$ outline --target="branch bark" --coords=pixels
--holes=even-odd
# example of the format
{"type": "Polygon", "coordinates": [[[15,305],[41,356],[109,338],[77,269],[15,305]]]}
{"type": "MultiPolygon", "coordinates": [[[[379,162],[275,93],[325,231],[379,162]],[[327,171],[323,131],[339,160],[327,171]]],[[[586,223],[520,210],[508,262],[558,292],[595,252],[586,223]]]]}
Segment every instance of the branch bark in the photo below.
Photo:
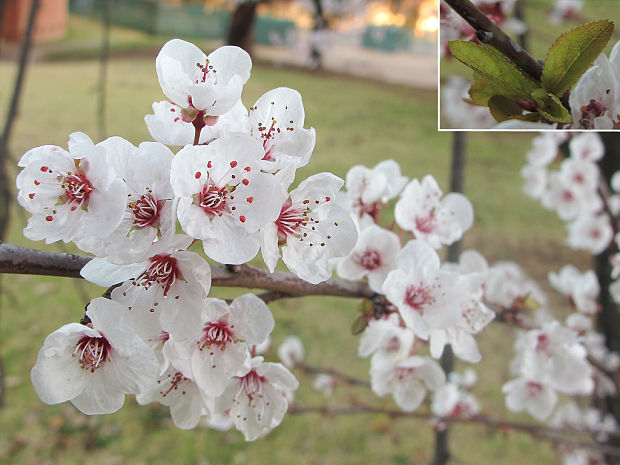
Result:
{"type": "Polygon", "coordinates": [[[494,47],[530,76],[539,81],[542,75],[542,65],[537,61],[525,50],[504,32],[479,9],[470,0],[445,0],[456,12],[476,30],[476,35],[480,41],[494,47]]]}
{"type": "MultiPolygon", "coordinates": [[[[300,279],[289,273],[281,272],[270,273],[269,271],[248,265],[240,265],[233,268],[222,266],[212,266],[212,286],[231,287],[240,287],[273,291],[287,297],[298,297],[312,295],[321,295],[354,298],[363,298],[372,299],[375,295],[365,283],[333,279],[314,285],[300,279]]],[[[70,254],[45,252],[0,242],[0,273],[42,275],[81,278],[79,273],[81,269],[92,257],[70,254]]]]}

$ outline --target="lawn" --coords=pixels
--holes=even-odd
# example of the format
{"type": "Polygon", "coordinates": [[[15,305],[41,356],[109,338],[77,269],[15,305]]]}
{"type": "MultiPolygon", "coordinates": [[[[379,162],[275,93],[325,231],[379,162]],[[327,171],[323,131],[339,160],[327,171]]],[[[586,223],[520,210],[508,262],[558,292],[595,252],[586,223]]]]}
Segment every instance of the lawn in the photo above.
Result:
{"type": "MultiPolygon", "coordinates": [[[[165,409],[157,406],[140,407],[128,396],[125,407],[117,414],[103,417],[84,417],[69,404],[50,407],[40,402],[30,385],[29,374],[45,336],[64,323],[80,320],[86,301],[101,294],[103,289],[76,280],[8,275],[3,280],[0,346],[6,374],[6,404],[0,411],[0,464],[214,464],[311,464],[334,465],[390,463],[397,464],[427,464],[432,450],[432,430],[426,422],[409,419],[394,419],[380,415],[351,417],[287,416],[281,426],[265,438],[249,444],[236,431],[222,433],[203,428],[186,432],[174,428],[165,409]]],[[[317,130],[317,144],[310,164],[299,172],[297,180],[325,169],[343,177],[353,164],[372,166],[384,158],[395,158],[410,178],[433,174],[445,189],[449,175],[451,133],[437,133],[436,93],[348,78],[256,67],[244,91],[243,101],[248,107],[265,91],[282,85],[298,89],[305,100],[306,126],[317,130]]],[[[479,248],[492,262],[499,259],[520,260],[531,275],[541,278],[571,259],[586,267],[585,256],[575,256],[562,245],[565,236],[561,223],[520,193],[521,185],[519,174],[532,134],[468,134],[468,162],[466,172],[466,191],[476,210],[476,223],[465,239],[465,247],[479,248]]],[[[29,68],[19,115],[11,143],[13,160],[35,145],[50,144],[65,146],[69,133],[82,130],[97,140],[97,61],[35,63],[29,68]]],[[[273,303],[276,325],[273,336],[274,348],[288,334],[298,334],[305,343],[309,365],[341,367],[352,375],[367,377],[368,361],[356,358],[357,340],[348,329],[356,314],[356,301],[319,297],[273,303]]],[[[136,144],[150,138],[142,119],[154,101],[162,99],[152,57],[113,58],[109,68],[108,135],[121,135],[136,144]]],[[[551,447],[520,435],[494,432],[475,426],[462,425],[455,428],[451,437],[454,454],[463,464],[557,463],[551,447]]],[[[505,412],[499,386],[508,379],[508,361],[512,356],[512,330],[495,324],[480,339],[484,359],[478,370],[480,382],[475,392],[489,415],[528,420],[505,412]]],[[[311,378],[298,373],[301,384],[295,400],[304,405],[345,405],[359,400],[393,408],[391,399],[376,399],[362,388],[339,387],[333,398],[327,400],[311,389],[311,378]]],[[[54,251],[73,250],[68,247],[30,243],[20,235],[27,217],[15,204],[8,242],[54,251]]],[[[15,67],[2,62],[0,72],[0,109],[7,107],[15,67]]],[[[232,295],[235,291],[217,290],[219,296],[232,295]]],[[[267,358],[276,359],[273,348],[267,358]]]]}

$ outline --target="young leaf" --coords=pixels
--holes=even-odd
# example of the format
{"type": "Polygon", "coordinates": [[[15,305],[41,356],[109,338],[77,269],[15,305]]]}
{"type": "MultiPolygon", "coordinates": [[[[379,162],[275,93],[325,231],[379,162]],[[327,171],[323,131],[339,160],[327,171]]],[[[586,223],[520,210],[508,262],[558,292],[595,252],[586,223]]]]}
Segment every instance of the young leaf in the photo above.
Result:
{"type": "Polygon", "coordinates": [[[488,106],[493,117],[499,122],[511,119],[522,114],[522,108],[512,99],[499,95],[495,95],[488,100],[488,106]]]}
{"type": "Polygon", "coordinates": [[[542,76],[542,83],[543,87],[557,96],[560,96],[579,80],[581,76],[592,64],[605,47],[612,35],[614,28],[614,23],[606,20],[600,20],[585,24],[559,36],[551,47],[547,55],[542,76]]]}
{"type": "Polygon", "coordinates": [[[553,94],[542,89],[539,89],[532,93],[532,97],[539,106],[539,113],[544,117],[552,122],[565,123],[571,123],[572,119],[568,110],[564,107],[559,99],[553,94]]]}
{"type": "Polygon", "coordinates": [[[495,95],[501,94],[503,89],[500,87],[495,86],[488,80],[484,78],[478,78],[472,84],[468,92],[470,98],[465,100],[469,104],[481,106],[488,106],[489,99],[495,95]]]}
{"type": "Polygon", "coordinates": [[[450,50],[454,57],[467,66],[471,68],[485,79],[491,82],[493,86],[502,90],[501,94],[513,98],[523,98],[528,99],[533,91],[541,86],[530,77],[521,72],[510,60],[493,51],[492,47],[484,45],[480,46],[470,42],[460,41],[451,41],[449,44],[450,50]]]}

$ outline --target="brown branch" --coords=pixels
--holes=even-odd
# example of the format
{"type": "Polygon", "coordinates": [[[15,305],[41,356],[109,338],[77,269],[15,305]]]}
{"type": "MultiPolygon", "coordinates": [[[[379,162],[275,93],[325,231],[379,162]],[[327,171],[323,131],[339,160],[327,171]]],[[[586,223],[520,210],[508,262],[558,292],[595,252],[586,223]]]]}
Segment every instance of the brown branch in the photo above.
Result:
{"type": "Polygon", "coordinates": [[[489,427],[502,432],[517,431],[529,435],[534,438],[546,440],[556,444],[566,443],[579,447],[600,451],[606,454],[620,457],[620,448],[582,439],[579,437],[598,433],[595,431],[579,430],[563,428],[556,428],[531,424],[506,421],[483,415],[479,415],[471,417],[456,417],[440,418],[429,412],[407,412],[400,410],[377,407],[366,405],[358,405],[342,407],[316,406],[306,406],[298,404],[292,404],[289,408],[287,414],[303,414],[314,413],[329,416],[359,414],[383,414],[395,418],[413,418],[427,420],[440,420],[446,423],[471,424],[489,427]]]}
{"type": "Polygon", "coordinates": [[[307,374],[327,374],[344,382],[349,385],[360,386],[370,388],[370,384],[368,381],[353,377],[337,370],[331,368],[319,367],[312,366],[299,362],[295,362],[295,368],[298,368],[307,374]]]}
{"type": "MultiPolygon", "coordinates": [[[[231,287],[239,287],[272,291],[282,296],[295,297],[314,295],[321,295],[354,298],[366,298],[371,299],[375,296],[366,283],[347,281],[339,279],[331,279],[316,285],[311,284],[289,273],[281,272],[270,273],[269,271],[248,265],[238,265],[233,270],[225,266],[212,266],[212,286],[231,287]]],[[[79,255],[45,252],[0,242],[0,273],[24,274],[71,277],[80,278],[80,269],[93,258],[79,255]]]]}
{"type": "Polygon", "coordinates": [[[468,0],[445,0],[456,12],[476,30],[476,35],[480,41],[489,45],[495,48],[508,58],[523,71],[538,81],[542,78],[542,68],[541,64],[504,32],[479,9],[472,3],[468,0]]]}

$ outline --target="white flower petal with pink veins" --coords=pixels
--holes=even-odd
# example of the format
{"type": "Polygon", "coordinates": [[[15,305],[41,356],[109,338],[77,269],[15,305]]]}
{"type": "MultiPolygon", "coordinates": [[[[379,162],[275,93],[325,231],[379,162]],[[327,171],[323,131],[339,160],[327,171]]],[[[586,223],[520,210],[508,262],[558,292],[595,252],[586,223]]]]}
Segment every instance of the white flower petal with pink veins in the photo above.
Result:
{"type": "Polygon", "coordinates": [[[569,133],[555,131],[554,133],[548,132],[543,133],[535,137],[532,142],[532,147],[527,154],[528,166],[546,167],[556,160],[560,154],[559,145],[567,138],[569,133]],[[555,137],[553,136],[557,133],[561,134],[562,138],[555,137]]]}
{"type": "Polygon", "coordinates": [[[223,300],[210,298],[205,300],[198,314],[200,318],[199,323],[192,328],[181,338],[187,352],[191,354],[191,367],[192,377],[202,392],[209,396],[218,396],[222,394],[231,378],[245,374],[249,368],[250,346],[261,344],[272,331],[275,323],[272,315],[266,304],[254,294],[246,294],[237,298],[229,305],[223,300]]]}
{"type": "MultiPolygon", "coordinates": [[[[250,109],[249,118],[250,134],[262,143],[264,151],[263,159],[272,163],[273,167],[268,168],[269,172],[282,168],[289,164],[295,169],[307,165],[315,144],[315,132],[313,128],[304,129],[305,114],[301,95],[296,90],[284,87],[269,91],[261,96],[250,109]]],[[[292,177],[288,182],[292,182],[292,177]]]]}
{"type": "Polygon", "coordinates": [[[583,345],[578,341],[578,334],[554,321],[544,325],[540,330],[529,330],[522,341],[520,349],[518,372],[522,377],[547,385],[560,392],[573,395],[577,394],[584,395],[590,394],[595,386],[592,379],[593,370],[587,359],[587,352],[583,345]]]}
{"type": "Polygon", "coordinates": [[[620,89],[620,70],[618,66],[620,51],[619,41],[613,49],[609,60],[603,52],[596,60],[593,66],[582,75],[570,94],[569,102],[572,113],[573,129],[614,129],[620,120],[620,106],[618,100],[620,89]]]}
{"type": "Polygon", "coordinates": [[[566,265],[558,272],[549,272],[548,277],[550,284],[559,292],[571,298],[572,303],[576,309],[587,315],[593,315],[599,311],[599,305],[597,300],[600,290],[600,286],[598,280],[594,271],[590,270],[582,274],[577,268],[572,265],[566,265]]]}
{"type": "Polygon", "coordinates": [[[175,196],[179,198],[177,216],[184,231],[191,236],[202,240],[205,253],[211,258],[221,263],[240,264],[251,260],[258,252],[260,245],[258,230],[267,224],[276,220],[285,197],[284,189],[278,180],[272,175],[261,171],[263,148],[257,140],[245,134],[232,134],[215,140],[206,146],[186,146],[174,157],[171,170],[171,182],[175,196]]]}
{"type": "Polygon", "coordinates": [[[355,165],[347,172],[346,181],[346,187],[351,209],[360,215],[367,214],[375,217],[381,205],[396,197],[402,190],[408,182],[408,178],[401,175],[401,169],[397,162],[393,160],[384,160],[371,169],[361,165],[355,165]]]}
{"type": "Polygon", "coordinates": [[[513,412],[519,412],[526,411],[535,418],[540,421],[546,420],[551,413],[557,401],[557,395],[554,389],[546,385],[523,378],[518,378],[508,382],[502,386],[502,391],[506,396],[505,402],[508,409],[513,412]]]}
{"type": "Polygon", "coordinates": [[[573,159],[595,162],[601,159],[605,152],[605,148],[599,133],[580,133],[571,138],[569,145],[572,160],[573,159]]]}
{"type": "Polygon", "coordinates": [[[537,199],[541,198],[547,189],[549,177],[549,173],[546,166],[530,165],[525,165],[520,172],[524,181],[523,188],[523,192],[530,197],[537,199]]]}
{"type": "Polygon", "coordinates": [[[407,327],[413,331],[420,339],[428,340],[431,329],[445,329],[455,325],[462,316],[462,308],[469,299],[466,284],[463,277],[459,274],[440,269],[440,260],[434,249],[424,241],[411,240],[403,249],[396,258],[396,269],[389,273],[384,283],[383,290],[386,296],[398,309],[407,327]]]}
{"type": "Polygon", "coordinates": [[[277,349],[278,359],[288,368],[292,368],[299,362],[303,361],[305,354],[303,343],[299,337],[295,336],[288,336],[277,349]]]}
{"type": "Polygon", "coordinates": [[[385,359],[398,360],[406,357],[412,349],[415,338],[413,332],[401,325],[401,320],[398,314],[393,313],[388,316],[378,320],[371,320],[361,336],[359,341],[358,352],[358,356],[363,357],[367,357],[372,355],[371,363],[371,367],[376,365],[385,363],[385,359]]]}
{"type": "Polygon", "coordinates": [[[584,213],[599,211],[602,205],[600,197],[595,190],[589,190],[581,188],[581,184],[577,184],[573,179],[568,177],[564,172],[555,172],[550,174],[548,185],[546,190],[541,197],[542,205],[546,208],[556,211],[560,219],[567,221],[572,220],[584,213]]]}
{"type": "Polygon", "coordinates": [[[32,240],[44,240],[49,243],[61,240],[67,242],[89,236],[103,238],[110,234],[121,222],[126,200],[126,187],[121,179],[117,178],[111,166],[106,162],[106,150],[99,145],[95,146],[85,133],[73,133],[70,137],[68,152],[59,147],[47,145],[35,148],[27,152],[17,164],[25,169],[17,175],[18,201],[31,215],[23,235],[32,240]]]}
{"type": "Polygon", "coordinates": [[[613,238],[613,229],[610,223],[609,218],[606,214],[601,214],[597,215],[586,211],[584,214],[580,215],[573,221],[567,224],[568,233],[567,244],[570,248],[577,249],[587,250],[594,254],[599,254],[607,248],[613,238]]]}
{"type": "Polygon", "coordinates": [[[152,402],[157,402],[170,408],[170,414],[173,421],[176,426],[182,429],[192,429],[197,425],[203,415],[207,414],[205,402],[196,384],[189,378],[185,376],[182,372],[171,366],[143,392],[135,397],[139,405],[146,405],[152,402]]]}
{"type": "Polygon", "coordinates": [[[183,235],[176,235],[154,243],[150,252],[150,258],[140,264],[122,265],[111,264],[104,259],[93,258],[80,272],[85,279],[105,287],[124,282],[112,291],[112,299],[126,306],[136,330],[145,340],[157,340],[163,330],[173,335],[179,341],[187,330],[200,324],[200,320],[190,309],[200,307],[202,301],[209,293],[211,282],[211,271],[207,262],[196,253],[187,251],[192,239],[183,235]]]}
{"type": "Polygon", "coordinates": [[[462,389],[456,384],[448,382],[435,391],[432,398],[431,411],[436,415],[443,418],[470,418],[479,414],[480,410],[479,404],[473,395],[462,389]]]}
{"type": "Polygon", "coordinates": [[[31,372],[31,379],[35,390],[42,401],[48,404],[55,404],[70,401],[82,412],[89,415],[96,414],[113,413],[123,406],[125,394],[138,394],[158,375],[158,364],[153,352],[138,336],[131,328],[126,310],[119,304],[104,298],[98,298],[91,301],[87,309],[87,316],[92,320],[92,327],[74,323],[63,326],[48,336],[39,352],[37,362],[31,372]]]}
{"type": "Polygon", "coordinates": [[[280,424],[288,408],[287,396],[297,389],[299,384],[296,378],[282,365],[278,363],[263,363],[263,357],[259,356],[252,359],[250,363],[250,369],[244,374],[233,379],[229,384],[224,394],[215,400],[215,412],[224,412],[229,410],[229,414],[234,423],[236,428],[244,434],[246,441],[252,441],[266,434],[280,424]]]}
{"type": "Polygon", "coordinates": [[[465,231],[473,225],[473,207],[466,197],[458,193],[449,193],[441,200],[442,193],[436,181],[430,174],[423,178],[422,183],[415,179],[406,186],[395,207],[395,220],[402,229],[412,232],[416,238],[426,241],[434,248],[438,249],[444,244],[450,244],[460,239],[465,231]]]}
{"type": "Polygon", "coordinates": [[[445,373],[435,361],[428,357],[411,356],[407,358],[395,361],[387,360],[381,365],[377,364],[370,369],[371,381],[371,388],[380,398],[388,394],[392,394],[397,405],[403,410],[409,412],[417,409],[425,397],[427,388],[431,390],[437,389],[445,383],[445,373]]]}
{"type": "MultiPolygon", "coordinates": [[[[153,102],[153,114],[145,115],[145,122],[150,133],[155,140],[167,145],[182,146],[193,144],[195,135],[195,128],[191,122],[184,121],[182,115],[182,108],[167,101],[153,102]]],[[[219,117],[216,122],[210,121],[210,125],[203,127],[200,133],[199,144],[205,144],[216,138],[221,137],[228,133],[235,132],[250,133],[247,110],[240,100],[228,111],[219,117]]]]}
{"type": "Polygon", "coordinates": [[[107,260],[112,263],[125,264],[140,262],[146,260],[152,243],[160,238],[174,233],[175,219],[172,210],[173,193],[170,183],[170,169],[173,153],[163,144],[156,142],[144,142],[138,147],[119,137],[112,137],[97,145],[105,148],[108,161],[118,176],[124,180],[127,190],[125,212],[122,220],[118,227],[103,240],[88,237],[76,242],[79,247],[107,260]]]}
{"type": "Polygon", "coordinates": [[[384,229],[377,225],[373,224],[361,230],[356,245],[349,255],[337,265],[337,272],[343,278],[351,280],[359,280],[367,277],[370,289],[381,294],[384,281],[388,274],[395,266],[395,258],[401,249],[399,237],[394,233],[384,229]]]}
{"type": "Polygon", "coordinates": [[[272,273],[279,258],[280,253],[278,246],[282,246],[282,258],[288,269],[302,279],[313,284],[317,284],[330,278],[334,269],[339,261],[350,253],[357,239],[357,229],[348,212],[334,203],[334,199],[343,183],[342,179],[330,173],[318,173],[301,182],[297,188],[289,193],[289,198],[281,204],[280,215],[273,223],[263,228],[261,232],[261,244],[263,259],[272,273]]]}
{"type": "Polygon", "coordinates": [[[170,101],[186,110],[183,115],[186,120],[192,121],[196,113],[203,112],[202,116],[220,116],[230,110],[241,97],[242,90],[249,77],[252,64],[250,56],[239,47],[228,46],[220,47],[207,56],[194,45],[188,42],[178,39],[172,39],[163,46],[156,59],[156,68],[159,81],[163,92],[170,101]]]}

